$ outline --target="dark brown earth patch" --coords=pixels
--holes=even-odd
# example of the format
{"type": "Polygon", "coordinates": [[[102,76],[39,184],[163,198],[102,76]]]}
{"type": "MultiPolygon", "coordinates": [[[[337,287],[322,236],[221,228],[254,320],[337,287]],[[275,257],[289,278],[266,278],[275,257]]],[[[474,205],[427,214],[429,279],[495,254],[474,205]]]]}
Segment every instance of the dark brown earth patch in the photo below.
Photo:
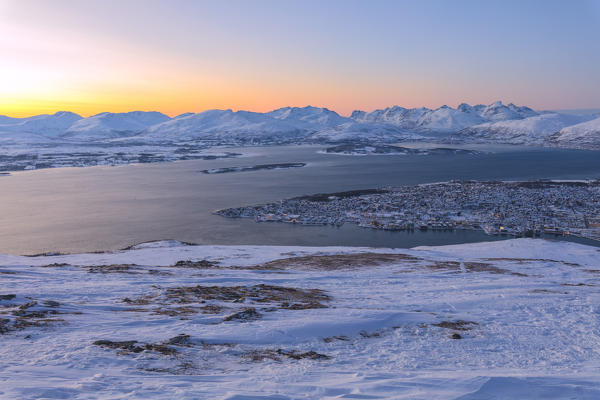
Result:
{"type": "Polygon", "coordinates": [[[382,333],[380,332],[369,332],[362,330],[364,331],[359,332],[360,336],[363,338],[378,338],[382,336],[382,333]]]}
{"type": "MultiPolygon", "coordinates": [[[[488,263],[472,262],[464,262],[463,267],[466,272],[485,272],[495,274],[509,274],[515,276],[526,277],[529,275],[498,267],[488,263]]],[[[461,263],[454,261],[437,261],[427,265],[425,267],[429,269],[436,270],[447,271],[455,273],[459,273],[463,271],[461,268],[461,263]]]]}
{"type": "Polygon", "coordinates": [[[545,293],[562,294],[568,294],[568,292],[563,292],[554,290],[542,289],[534,289],[529,292],[534,293],[545,293]]]}
{"type": "Polygon", "coordinates": [[[529,275],[521,273],[515,272],[510,270],[497,267],[487,263],[471,262],[465,262],[464,265],[465,269],[469,272],[486,272],[494,274],[508,274],[522,277],[526,277],[529,275]]]}
{"type": "Polygon", "coordinates": [[[203,314],[218,314],[226,310],[226,307],[217,305],[215,304],[208,304],[208,305],[200,307],[198,307],[198,310],[203,314]]]}
{"type": "Polygon", "coordinates": [[[207,269],[214,268],[218,266],[218,263],[216,262],[205,260],[194,261],[188,260],[182,260],[177,262],[171,267],[182,268],[207,269]]]}
{"type": "Polygon", "coordinates": [[[491,261],[505,261],[514,262],[519,264],[523,264],[533,262],[547,262],[563,264],[568,266],[572,266],[576,267],[581,265],[577,263],[573,263],[562,261],[552,259],[536,258],[518,258],[500,257],[498,258],[485,258],[482,260],[491,261]]]}
{"type": "Polygon", "coordinates": [[[261,284],[251,286],[199,286],[160,288],[155,292],[138,298],[123,298],[122,302],[135,307],[132,311],[138,311],[140,306],[151,306],[145,311],[164,316],[181,317],[199,313],[206,314],[220,314],[227,310],[231,310],[231,314],[224,317],[223,321],[235,321],[242,322],[257,319],[261,312],[271,312],[281,310],[301,310],[327,308],[326,303],[332,299],[321,289],[305,289],[261,284]]]}
{"type": "Polygon", "coordinates": [[[261,318],[263,316],[258,312],[257,312],[255,308],[247,308],[223,318],[224,322],[230,321],[247,322],[256,320],[261,318]]]}
{"type": "Polygon", "coordinates": [[[122,302],[132,305],[149,305],[152,297],[142,297],[134,299],[131,299],[127,297],[122,299],[122,302]]]}
{"type": "Polygon", "coordinates": [[[150,352],[155,352],[167,356],[177,355],[178,350],[172,346],[183,346],[188,347],[192,345],[188,335],[182,334],[160,343],[141,343],[135,340],[123,341],[99,340],[93,342],[93,345],[111,349],[118,350],[118,353],[123,355],[133,353],[139,353],[147,351],[150,352]]]}
{"type": "Polygon", "coordinates": [[[328,337],[323,338],[323,341],[327,343],[330,343],[336,341],[350,341],[350,338],[344,335],[338,335],[334,336],[328,337]]]}
{"type": "Polygon", "coordinates": [[[182,307],[166,308],[156,308],[152,310],[152,313],[158,315],[165,315],[173,317],[177,316],[181,316],[190,315],[198,313],[198,311],[195,307],[183,306],[182,307]]]}
{"type": "Polygon", "coordinates": [[[294,350],[272,349],[264,349],[260,350],[254,350],[243,354],[242,358],[248,361],[255,362],[259,362],[267,360],[271,360],[280,362],[284,359],[289,359],[298,360],[307,359],[320,361],[332,359],[330,358],[332,357],[312,351],[302,352],[294,350]]]}
{"type": "Polygon", "coordinates": [[[106,265],[88,266],[88,273],[100,273],[104,274],[111,273],[119,273],[136,274],[140,272],[135,270],[136,264],[115,264],[111,265],[106,265]]]}
{"type": "Polygon", "coordinates": [[[60,268],[69,266],[71,264],[65,263],[51,263],[53,264],[49,264],[40,266],[42,268],[60,268]]]}
{"type": "Polygon", "coordinates": [[[591,287],[596,286],[596,285],[589,283],[563,283],[560,285],[565,286],[577,287],[586,286],[591,287]]]}
{"type": "Polygon", "coordinates": [[[332,300],[324,291],[317,289],[303,289],[297,288],[261,284],[252,286],[200,286],[168,288],[165,293],[166,300],[176,303],[194,303],[202,300],[223,301],[237,303],[245,303],[247,300],[255,303],[278,303],[280,308],[293,309],[326,308],[326,306],[321,303],[332,300]]]}
{"type": "MultiPolygon", "coordinates": [[[[5,334],[10,332],[24,330],[31,327],[46,327],[52,324],[66,322],[63,319],[56,316],[62,313],[57,309],[61,304],[51,300],[46,301],[40,305],[37,301],[32,299],[26,303],[20,304],[12,304],[4,305],[3,310],[3,314],[8,314],[13,318],[4,318],[0,319],[0,334],[5,334]]],[[[5,295],[12,300],[17,296],[5,295]]]]}
{"type": "Polygon", "coordinates": [[[325,255],[316,255],[293,257],[274,260],[252,267],[252,269],[292,269],[315,270],[322,270],[331,271],[345,269],[353,269],[367,267],[374,267],[384,265],[388,265],[400,262],[415,262],[421,259],[416,257],[404,254],[378,253],[366,252],[364,253],[325,255]]]}
{"type": "Polygon", "coordinates": [[[479,325],[478,323],[471,321],[459,320],[455,320],[457,321],[443,321],[439,323],[435,324],[432,325],[435,326],[440,327],[442,328],[463,331],[471,330],[472,329],[474,325],[479,325]]]}

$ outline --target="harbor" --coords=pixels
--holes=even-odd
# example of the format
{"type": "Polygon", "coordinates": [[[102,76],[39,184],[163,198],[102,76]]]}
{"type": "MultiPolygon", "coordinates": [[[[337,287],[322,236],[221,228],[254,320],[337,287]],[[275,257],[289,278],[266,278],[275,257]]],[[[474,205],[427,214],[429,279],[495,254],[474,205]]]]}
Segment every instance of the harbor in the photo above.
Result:
{"type": "Polygon", "coordinates": [[[232,218],[251,218],[258,222],[277,222],[306,225],[328,225],[339,226],[350,223],[366,228],[396,231],[412,231],[474,229],[483,230],[486,234],[515,237],[575,236],[600,241],[600,181],[558,181],[540,180],[521,182],[480,181],[456,181],[381,189],[377,190],[334,193],[328,195],[304,196],[262,205],[220,210],[216,214],[232,218]]]}

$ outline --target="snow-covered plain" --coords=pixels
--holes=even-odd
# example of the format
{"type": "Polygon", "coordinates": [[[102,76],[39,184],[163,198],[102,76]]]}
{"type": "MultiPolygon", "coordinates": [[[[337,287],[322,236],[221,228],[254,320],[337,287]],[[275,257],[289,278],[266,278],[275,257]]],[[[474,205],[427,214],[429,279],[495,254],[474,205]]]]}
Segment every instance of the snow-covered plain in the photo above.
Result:
{"type": "Polygon", "coordinates": [[[600,399],[600,249],[573,243],[526,239],[504,241],[406,250],[330,247],[192,246],[173,241],[144,244],[120,252],[29,257],[0,255],[0,398],[36,399],[171,398],[241,399],[373,399],[380,398],[411,399],[600,399]]]}

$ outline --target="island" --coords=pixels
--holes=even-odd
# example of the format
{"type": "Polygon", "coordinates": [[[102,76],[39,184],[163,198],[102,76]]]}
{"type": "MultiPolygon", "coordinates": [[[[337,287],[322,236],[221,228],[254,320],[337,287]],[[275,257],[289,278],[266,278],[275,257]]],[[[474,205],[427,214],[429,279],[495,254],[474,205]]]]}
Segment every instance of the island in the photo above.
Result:
{"type": "Polygon", "coordinates": [[[228,167],[216,168],[203,170],[200,172],[207,174],[219,174],[223,173],[244,172],[251,171],[268,170],[283,169],[304,167],[307,163],[276,163],[274,164],[263,164],[251,166],[244,166],[228,167]]]}
{"type": "Polygon", "coordinates": [[[474,150],[450,148],[411,148],[394,145],[380,144],[350,143],[346,143],[327,148],[321,153],[329,154],[352,155],[358,156],[369,155],[428,155],[473,154],[483,154],[484,152],[474,150]]]}

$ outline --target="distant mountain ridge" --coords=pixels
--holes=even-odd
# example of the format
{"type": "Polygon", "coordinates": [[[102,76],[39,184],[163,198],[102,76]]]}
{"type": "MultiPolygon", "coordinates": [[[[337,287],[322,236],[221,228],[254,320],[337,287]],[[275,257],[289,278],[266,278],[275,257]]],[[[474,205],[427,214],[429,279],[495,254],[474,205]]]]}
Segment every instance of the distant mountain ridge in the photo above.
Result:
{"type": "Polygon", "coordinates": [[[582,116],[554,113],[547,113],[521,119],[515,119],[493,122],[489,122],[465,128],[453,136],[459,138],[469,141],[474,141],[488,143],[529,144],[543,144],[548,140],[550,136],[566,127],[588,121],[594,116],[582,116]]]}
{"type": "Polygon", "coordinates": [[[50,115],[46,114],[23,118],[16,118],[0,116],[0,132],[8,132],[32,134],[53,137],[63,134],[65,130],[71,126],[76,122],[84,118],[74,113],[65,111],[60,111],[50,115]]]}
{"type": "Polygon", "coordinates": [[[68,112],[22,118],[0,116],[0,140],[49,140],[84,143],[120,140],[144,142],[181,142],[206,141],[221,143],[290,143],[358,141],[363,142],[390,142],[405,140],[439,139],[466,142],[550,145],[576,147],[580,141],[585,146],[600,147],[599,129],[594,124],[575,127],[593,120],[595,116],[565,114],[546,111],[536,111],[528,107],[498,101],[488,105],[471,105],[464,103],[454,108],[445,105],[436,109],[394,106],[369,112],[356,110],[348,118],[326,108],[314,107],[284,107],[265,113],[225,110],[209,110],[198,113],[185,113],[172,118],[159,112],[136,111],[124,113],[101,113],[87,118],[68,112]]]}
{"type": "Polygon", "coordinates": [[[63,138],[93,140],[97,138],[102,138],[102,139],[134,135],[152,126],[171,119],[167,115],[157,112],[149,112],[135,111],[125,113],[112,113],[106,112],[97,114],[93,116],[79,120],[72,124],[62,135],[63,138]]]}

